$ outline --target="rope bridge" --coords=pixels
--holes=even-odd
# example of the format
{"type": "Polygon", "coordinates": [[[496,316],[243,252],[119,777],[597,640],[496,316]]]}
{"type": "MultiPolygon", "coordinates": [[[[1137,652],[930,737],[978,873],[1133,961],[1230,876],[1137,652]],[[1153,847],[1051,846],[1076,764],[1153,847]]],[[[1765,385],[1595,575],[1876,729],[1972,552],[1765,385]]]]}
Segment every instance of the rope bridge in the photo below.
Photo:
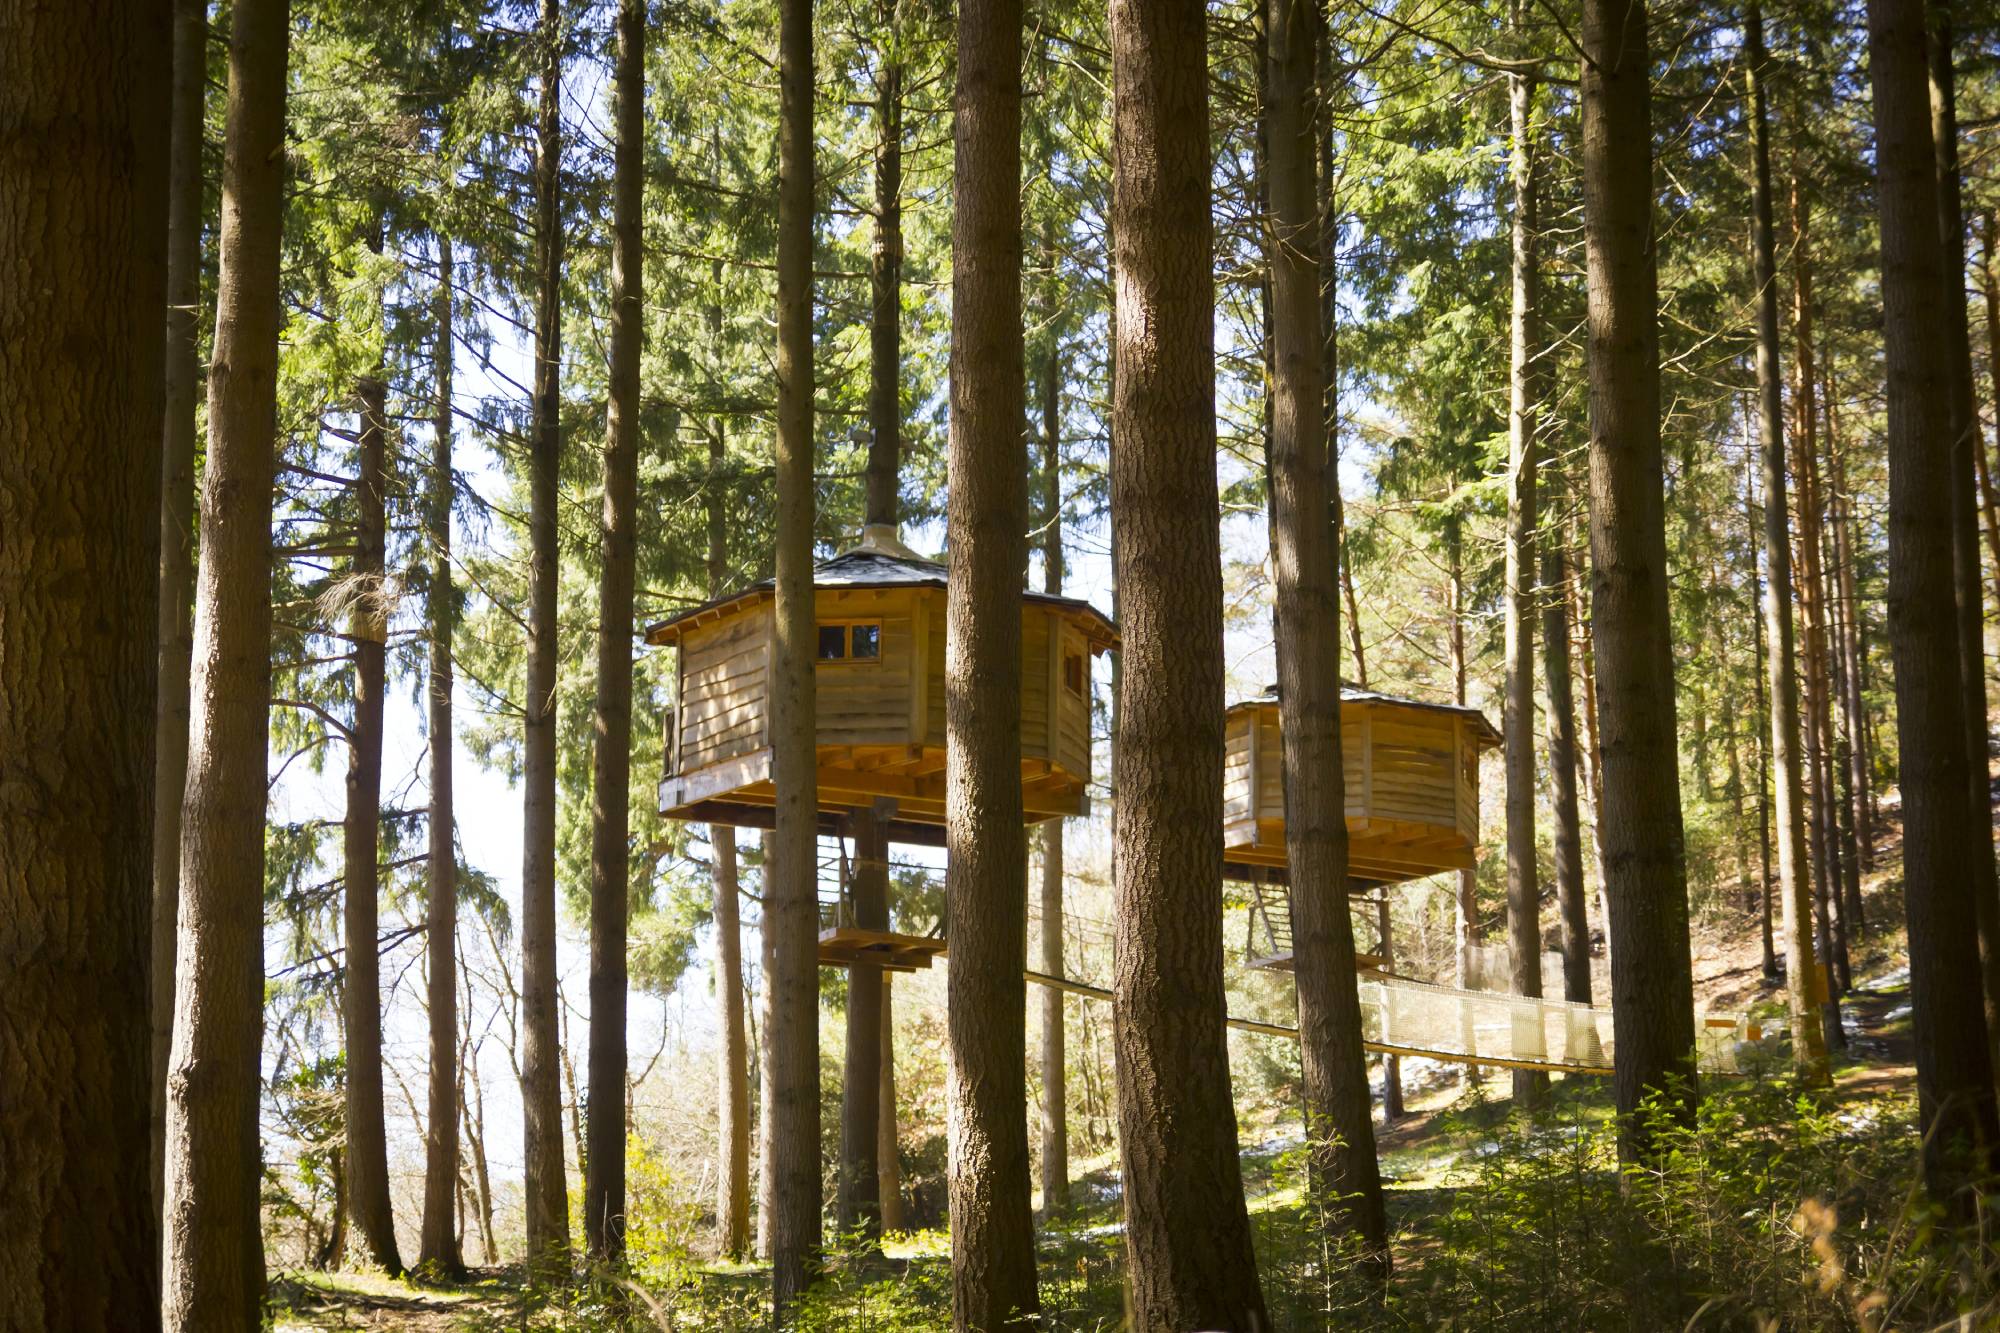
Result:
{"type": "MultiPolygon", "coordinates": [[[[1609,1010],[1570,1002],[1464,990],[1405,979],[1359,979],[1364,1047],[1377,1053],[1450,1062],[1554,1072],[1605,1075],[1612,1074],[1614,1049],[1609,1010]]],[[[1741,1014],[1705,1018],[1697,1028],[1697,1066],[1705,1072],[1738,1073],[1740,1048],[1761,1039],[1761,1031],[1741,1014]]],[[[1029,982],[1102,1002],[1113,999],[1109,989],[1028,969],[1023,973],[1029,982]]],[[[1297,1041],[1298,1028],[1226,1015],[1229,1028],[1297,1041]]]]}

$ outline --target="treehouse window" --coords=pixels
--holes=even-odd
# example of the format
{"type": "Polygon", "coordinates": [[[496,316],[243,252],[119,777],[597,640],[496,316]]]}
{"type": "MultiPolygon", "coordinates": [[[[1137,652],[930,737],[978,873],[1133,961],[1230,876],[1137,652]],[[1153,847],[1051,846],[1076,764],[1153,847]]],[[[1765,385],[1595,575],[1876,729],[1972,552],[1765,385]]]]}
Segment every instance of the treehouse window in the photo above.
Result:
{"type": "Polygon", "coordinates": [[[1063,683],[1069,693],[1080,698],[1085,695],[1087,674],[1085,668],[1083,655],[1079,653],[1065,653],[1063,660],[1063,683]]]}
{"type": "Polygon", "coordinates": [[[881,627],[879,622],[828,623],[818,625],[817,661],[821,664],[848,662],[878,662],[881,654],[881,627]]]}

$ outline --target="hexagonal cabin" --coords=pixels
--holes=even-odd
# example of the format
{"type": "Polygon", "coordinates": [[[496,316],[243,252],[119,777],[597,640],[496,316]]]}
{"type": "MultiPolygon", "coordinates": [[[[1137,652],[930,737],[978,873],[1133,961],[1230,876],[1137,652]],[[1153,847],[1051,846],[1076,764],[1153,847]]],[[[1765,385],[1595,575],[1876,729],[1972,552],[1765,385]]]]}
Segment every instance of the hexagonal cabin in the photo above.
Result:
{"type": "MultiPolygon", "coordinates": [[[[1361,889],[1473,866],[1478,836],[1478,756],[1501,743],[1501,735],[1478,709],[1428,703],[1360,690],[1342,689],[1341,731],[1351,887],[1361,889]]],[[[1225,875],[1260,883],[1282,883],[1287,862],[1279,709],[1275,690],[1227,710],[1224,779],[1225,875]]]]}
{"type": "MultiPolygon", "coordinates": [[[[816,566],[814,576],[817,642],[815,675],[818,787],[822,831],[837,834],[855,809],[894,803],[886,828],[891,841],[942,844],[944,823],[946,565],[917,556],[887,529],[869,528],[860,544],[816,566]]],[[[768,737],[768,676],[773,652],[774,581],[767,580],[649,627],[647,642],[677,647],[676,695],[659,808],[669,817],[739,826],[770,827],[775,802],[768,737]]],[[[1022,598],[1022,782],[1028,824],[1086,812],[1091,756],[1091,659],[1117,643],[1115,626],[1086,601],[1024,591],[1022,598]]]]}

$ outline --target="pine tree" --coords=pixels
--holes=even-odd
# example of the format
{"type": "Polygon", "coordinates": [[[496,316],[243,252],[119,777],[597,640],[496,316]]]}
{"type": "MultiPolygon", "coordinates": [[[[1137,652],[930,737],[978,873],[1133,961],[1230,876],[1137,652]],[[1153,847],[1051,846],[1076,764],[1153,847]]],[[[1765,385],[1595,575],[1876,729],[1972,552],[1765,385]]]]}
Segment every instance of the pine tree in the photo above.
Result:
{"type": "Polygon", "coordinates": [[[1290,904],[1309,1148],[1313,1152],[1315,1204],[1329,1226],[1353,1233],[1364,1252],[1386,1261],[1386,1223],[1371,1120],[1348,887],[1346,803],[1341,756],[1338,583],[1328,503],[1331,457],[1325,434],[1319,263],[1317,156],[1311,115],[1318,15],[1296,0],[1271,0],[1267,10],[1269,57],[1264,114],[1270,215],[1267,224],[1273,381],[1270,411],[1271,540],[1276,582],[1276,619],[1290,904]]]}
{"type": "Polygon", "coordinates": [[[1962,1212],[1973,1206],[1964,1184],[1991,1171],[2000,1135],[1982,1008],[1975,908],[1963,869],[1977,847],[1971,818],[1954,586],[1950,488],[1937,482],[1950,474],[1950,417],[1943,341],[1935,311],[1945,281],[1938,227],[1938,195],[1929,117],[1923,0],[1870,0],[1868,11],[1881,229],[1890,483],[1888,622],[1894,668],[1904,827],[1905,899],[1924,1169],[1931,1195],[1962,1212]]]}
{"type": "Polygon", "coordinates": [[[561,1050],[557,1009],[555,857],[558,528],[557,509],[561,449],[562,315],[560,301],[563,264],[560,80],[563,45],[562,0],[540,0],[537,41],[541,62],[534,186],[536,311],[534,400],[529,449],[529,551],[523,775],[524,803],[522,895],[522,1094],[524,1117],[526,1236],[530,1262],[553,1273],[568,1269],[570,1243],[560,1095],[561,1050]]]}
{"type": "Polygon", "coordinates": [[[1776,796],[1779,884],[1785,920],[1786,972],[1795,1065],[1806,1082],[1825,1083],[1830,1077],[1820,1013],[1815,1007],[1818,970],[1811,930],[1813,907],[1806,866],[1799,697],[1795,665],[1792,586],[1778,312],[1766,83],[1768,74],[1760,6],[1752,1],[1745,18],[1753,175],[1753,272],[1757,304],[1757,362],[1760,450],[1765,509],[1765,546],[1769,568],[1761,611],[1771,644],[1769,732],[1776,796]]]}
{"type": "Polygon", "coordinates": [[[194,525],[203,186],[203,122],[206,93],[208,21],[204,0],[172,0],[172,75],[168,177],[167,298],[160,506],[159,633],[153,793],[153,897],[151,967],[153,1193],[155,1212],[163,1205],[166,1078],[171,1047],[183,797],[188,760],[194,576],[194,525]]]}
{"type": "Polygon", "coordinates": [[[1582,161],[1588,276],[1592,606],[1603,797],[1598,832],[1610,910],[1617,1106],[1625,1120],[1620,1144],[1627,1153],[1644,1151],[1634,1116],[1646,1095],[1662,1092],[1687,1113],[1693,1111],[1693,1000],[1678,764],[1663,495],[1647,13],[1643,3],[1585,0],[1582,24],[1582,161]]]}
{"type": "Polygon", "coordinates": [[[645,6],[642,0],[619,0],[612,106],[616,138],[613,189],[610,376],[604,474],[596,698],[593,722],[593,808],[591,854],[591,929],[589,1103],[584,1216],[588,1247],[594,1260],[615,1265],[622,1258],[626,1208],[625,1157],[628,1072],[626,1028],[630,785],[638,459],[644,287],[641,212],[643,187],[645,6]]]}
{"type": "Polygon", "coordinates": [[[777,259],[777,371],[775,648],[770,676],[771,717],[768,723],[776,806],[774,832],[768,844],[764,914],[769,992],[766,1170],[769,1196],[774,1319],[781,1320],[812,1279],[821,1242],[816,925],[817,826],[812,559],[814,509],[812,272],[811,263],[814,178],[812,0],[780,0],[779,65],[780,100],[777,259]]]}
{"type": "MultiPolygon", "coordinates": [[[[1505,615],[1506,678],[1503,715],[1506,839],[1506,898],[1512,986],[1516,995],[1542,996],[1540,902],[1535,814],[1533,579],[1541,416],[1537,359],[1541,355],[1540,274],[1537,244],[1540,187],[1534,123],[1535,81],[1526,72],[1509,73],[1512,288],[1510,330],[1510,387],[1505,615]]],[[[1512,1073],[1515,1104],[1533,1108],[1547,1096],[1548,1077],[1540,1071],[1517,1069],[1512,1073]]],[[[1518,0],[1511,20],[1517,31],[1523,20],[1518,0]]]]}
{"type": "Polygon", "coordinates": [[[169,5],[8,6],[0,18],[0,232],[0,497],[0,759],[7,794],[0,804],[0,1083],[7,1089],[0,1157],[7,1225],[0,1229],[0,1319],[12,1327],[104,1330],[158,1327],[157,1226],[152,1204],[147,966],[158,571],[164,313],[167,289],[169,5]]]}
{"type": "Polygon", "coordinates": [[[189,766],[184,813],[174,1029],[168,1086],[162,1321],[173,1330],[256,1327],[261,1321],[264,1263],[260,1222],[259,1067],[262,1032],[264,836],[270,661],[271,494],[274,471],[289,0],[236,0],[231,23],[215,335],[209,379],[207,448],[202,484],[189,766]]]}
{"type": "Polygon", "coordinates": [[[1110,12],[1115,167],[1110,223],[1117,269],[1110,475],[1114,570],[1123,635],[1114,728],[1117,1100],[1127,1232],[1130,1320],[1136,1329],[1253,1330],[1267,1325],[1243,1197],[1223,1016],[1221,929],[1222,608],[1215,466],[1212,240],[1206,18],[1200,0],[1114,0],[1110,12]]]}
{"type": "Polygon", "coordinates": [[[953,928],[947,1004],[950,1046],[949,1197],[953,1252],[953,1325],[961,1331],[1033,1326],[1038,1307],[1025,1094],[1026,849],[1021,781],[1021,571],[1025,558],[1024,350],[1021,323],[1021,97],[1022,11],[1018,0],[967,0],[958,12],[955,114],[950,447],[947,543],[951,567],[946,626],[946,911],[953,928]]]}
{"type": "MultiPolygon", "coordinates": [[[[355,511],[348,634],[354,662],[353,716],[346,735],[349,754],[343,834],[345,969],[341,1006],[347,1062],[345,1114],[348,1207],[371,1262],[393,1276],[402,1274],[388,1174],[383,1078],[379,933],[381,794],[388,618],[386,585],[387,387],[379,360],[373,372],[356,380],[357,470],[351,489],[355,511]]],[[[379,213],[368,247],[380,254],[383,244],[379,213]]]]}
{"type": "Polygon", "coordinates": [[[434,369],[436,385],[426,525],[431,557],[427,594],[429,786],[426,935],[427,971],[426,1009],[429,1023],[428,1110],[419,1264],[447,1277],[459,1276],[464,1268],[455,1208],[460,1162],[460,1071],[458,1053],[458,868],[455,842],[453,688],[453,638],[456,614],[451,555],[451,518],[455,482],[452,464],[455,264],[451,237],[441,234],[435,238],[438,267],[434,369]]]}
{"type": "Polygon", "coordinates": [[[1968,801],[1971,807],[1973,847],[1967,866],[1979,935],[1982,982],[1990,1061],[2000,1067],[2000,875],[1996,870],[1991,804],[1990,739],[1986,683],[1984,580],[1981,567],[1975,457],[1984,453],[1974,398],[1968,324],[1964,314],[1965,239],[1954,70],[1953,7],[1949,0],[1931,2],[1927,49],[1944,283],[1939,301],[1949,316],[1942,321],[1951,436],[1950,483],[1957,621],[1960,649],[1960,675],[1968,757],[1968,801]]]}

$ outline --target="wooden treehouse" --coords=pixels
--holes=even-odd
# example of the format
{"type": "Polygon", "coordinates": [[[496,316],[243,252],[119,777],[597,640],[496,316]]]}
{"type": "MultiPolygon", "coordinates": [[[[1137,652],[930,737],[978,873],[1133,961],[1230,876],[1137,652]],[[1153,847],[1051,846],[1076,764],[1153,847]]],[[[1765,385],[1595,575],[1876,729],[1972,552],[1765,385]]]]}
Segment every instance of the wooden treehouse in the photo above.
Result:
{"type": "MultiPolygon", "coordinates": [[[[816,775],[820,832],[832,836],[876,834],[886,843],[944,844],[947,566],[920,557],[896,540],[893,529],[870,527],[859,545],[820,564],[814,570],[816,775]]],[[[775,803],[769,735],[769,684],[774,652],[774,580],[766,580],[649,627],[647,642],[677,648],[674,711],[669,715],[660,808],[669,817],[731,826],[772,827],[775,803]]],[[[1091,760],[1091,662],[1118,641],[1114,625],[1085,600],[1022,592],[1022,793],[1027,824],[1086,813],[1091,760]]],[[[826,939],[863,930],[858,923],[837,921],[823,934],[822,961],[845,965],[858,961],[917,966],[898,940],[826,939]]],[[[886,936],[886,919],[868,922],[873,933],[886,936]]],[[[882,859],[856,844],[869,865],[882,859]]]]}
{"type": "MultiPolygon", "coordinates": [[[[1482,751],[1500,745],[1501,735],[1477,709],[1427,703],[1345,688],[1341,704],[1341,738],[1349,849],[1349,891],[1354,892],[1474,866],[1478,835],[1478,759],[1482,751]]],[[[1279,707],[1275,692],[1232,706],[1226,713],[1224,780],[1224,875],[1254,885],[1248,954],[1254,966],[1288,967],[1291,959],[1289,901],[1281,886],[1286,883],[1285,818],[1279,707]]],[[[1383,955],[1363,953],[1357,959],[1363,970],[1384,965],[1383,955]]]]}

